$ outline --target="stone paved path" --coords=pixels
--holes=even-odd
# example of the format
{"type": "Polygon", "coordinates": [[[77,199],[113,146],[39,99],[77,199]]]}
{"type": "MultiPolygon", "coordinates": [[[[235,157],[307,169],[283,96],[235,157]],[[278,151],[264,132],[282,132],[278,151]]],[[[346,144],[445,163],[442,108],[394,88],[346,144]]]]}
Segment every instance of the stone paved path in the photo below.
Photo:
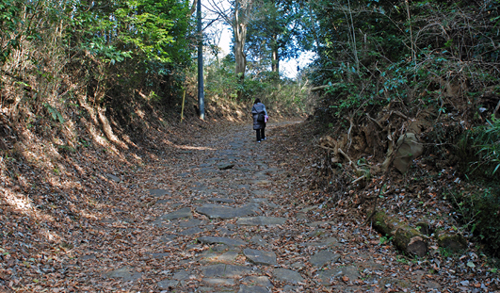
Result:
{"type": "MultiPolygon", "coordinates": [[[[135,244],[129,248],[145,267],[139,268],[139,263],[127,262],[126,257],[113,264],[93,263],[102,267],[102,275],[118,288],[128,288],[134,292],[140,292],[141,282],[154,282],[159,292],[237,292],[241,293],[280,292],[317,292],[315,288],[324,288],[338,292],[369,292],[374,286],[387,289],[394,285],[410,288],[414,286],[401,278],[399,273],[406,269],[390,267],[382,261],[383,248],[378,249],[378,254],[368,249],[367,243],[377,241],[378,237],[356,227],[356,223],[317,221],[322,216],[315,214],[318,206],[298,206],[282,205],[296,193],[286,166],[273,160],[273,134],[287,129],[271,125],[268,130],[268,140],[258,144],[254,141],[254,132],[243,126],[213,139],[208,145],[194,138],[194,144],[179,146],[181,152],[171,157],[166,153],[157,166],[148,166],[144,172],[156,173],[155,178],[131,187],[139,189],[138,196],[147,196],[153,200],[146,202],[148,211],[142,215],[144,230],[139,231],[135,244]],[[141,232],[154,237],[153,243],[140,243],[141,232]],[[394,271],[393,277],[386,277],[389,269],[394,271]],[[152,269],[164,266],[165,270],[152,269]]],[[[438,284],[422,280],[420,285],[423,290],[433,290],[438,284]]],[[[421,280],[425,272],[407,272],[413,278],[421,280]]],[[[123,219],[115,219],[111,226],[127,223],[125,214],[123,219]]],[[[117,238],[117,245],[132,240],[117,238]]]]}

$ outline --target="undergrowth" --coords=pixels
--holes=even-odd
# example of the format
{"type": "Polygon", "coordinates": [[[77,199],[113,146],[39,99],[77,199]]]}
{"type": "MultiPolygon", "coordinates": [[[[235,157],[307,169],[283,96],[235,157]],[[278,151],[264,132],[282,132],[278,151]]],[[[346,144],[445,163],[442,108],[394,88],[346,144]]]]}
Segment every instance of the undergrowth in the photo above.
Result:
{"type": "Polygon", "coordinates": [[[486,250],[496,256],[500,256],[500,227],[498,224],[500,221],[500,185],[497,183],[500,178],[500,120],[495,118],[492,114],[491,119],[487,120],[487,124],[477,126],[465,131],[460,137],[456,146],[456,155],[459,159],[459,168],[464,175],[469,181],[470,187],[466,189],[452,192],[452,202],[459,215],[459,219],[484,245],[486,250]]]}
{"type": "Polygon", "coordinates": [[[466,131],[462,136],[457,145],[457,152],[462,160],[461,167],[465,173],[470,177],[483,177],[489,179],[500,179],[500,143],[500,120],[492,116],[490,120],[487,121],[487,125],[478,126],[466,131]]]}
{"type": "Polygon", "coordinates": [[[500,185],[497,183],[474,181],[465,188],[458,190],[450,191],[450,199],[457,213],[458,219],[474,236],[480,242],[484,244],[484,249],[494,256],[500,256],[500,228],[498,224],[500,221],[500,199],[498,195],[500,191],[500,185]],[[477,186],[485,186],[479,188],[477,186]]]}

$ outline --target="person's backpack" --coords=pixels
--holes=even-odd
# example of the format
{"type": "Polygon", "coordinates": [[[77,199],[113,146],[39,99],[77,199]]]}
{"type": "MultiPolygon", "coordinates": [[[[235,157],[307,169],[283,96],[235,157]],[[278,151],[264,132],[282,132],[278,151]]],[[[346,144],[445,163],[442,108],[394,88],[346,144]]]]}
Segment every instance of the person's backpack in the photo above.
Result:
{"type": "Polygon", "coordinates": [[[260,112],[262,113],[258,113],[257,120],[257,122],[265,122],[265,116],[264,112],[260,112]]]}

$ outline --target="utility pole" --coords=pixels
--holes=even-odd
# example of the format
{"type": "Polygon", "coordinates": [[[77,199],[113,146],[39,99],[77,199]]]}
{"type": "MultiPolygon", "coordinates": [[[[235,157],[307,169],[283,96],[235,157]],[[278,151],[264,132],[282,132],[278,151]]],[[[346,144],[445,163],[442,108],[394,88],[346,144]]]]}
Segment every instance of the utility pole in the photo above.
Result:
{"type": "Polygon", "coordinates": [[[203,40],[201,16],[201,0],[197,0],[197,20],[198,38],[199,36],[198,43],[198,99],[200,119],[204,120],[205,113],[204,106],[204,93],[203,70],[203,40]]]}

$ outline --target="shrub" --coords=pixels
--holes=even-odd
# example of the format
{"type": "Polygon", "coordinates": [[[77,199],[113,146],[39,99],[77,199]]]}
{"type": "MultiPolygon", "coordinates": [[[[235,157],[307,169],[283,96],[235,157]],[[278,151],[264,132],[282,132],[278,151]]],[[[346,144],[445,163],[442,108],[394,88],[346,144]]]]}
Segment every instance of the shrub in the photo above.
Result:
{"type": "Polygon", "coordinates": [[[485,245],[485,249],[495,256],[500,256],[500,225],[497,224],[500,222],[500,200],[498,193],[500,190],[499,186],[491,186],[487,188],[475,189],[472,191],[463,191],[454,197],[453,203],[457,211],[458,211],[461,222],[469,227],[472,233],[485,245]]]}
{"type": "Polygon", "coordinates": [[[469,176],[491,179],[496,178],[496,179],[500,178],[500,143],[500,120],[493,117],[491,121],[488,121],[488,125],[475,127],[465,132],[462,136],[457,146],[458,154],[462,162],[461,168],[463,172],[469,176]]]}

